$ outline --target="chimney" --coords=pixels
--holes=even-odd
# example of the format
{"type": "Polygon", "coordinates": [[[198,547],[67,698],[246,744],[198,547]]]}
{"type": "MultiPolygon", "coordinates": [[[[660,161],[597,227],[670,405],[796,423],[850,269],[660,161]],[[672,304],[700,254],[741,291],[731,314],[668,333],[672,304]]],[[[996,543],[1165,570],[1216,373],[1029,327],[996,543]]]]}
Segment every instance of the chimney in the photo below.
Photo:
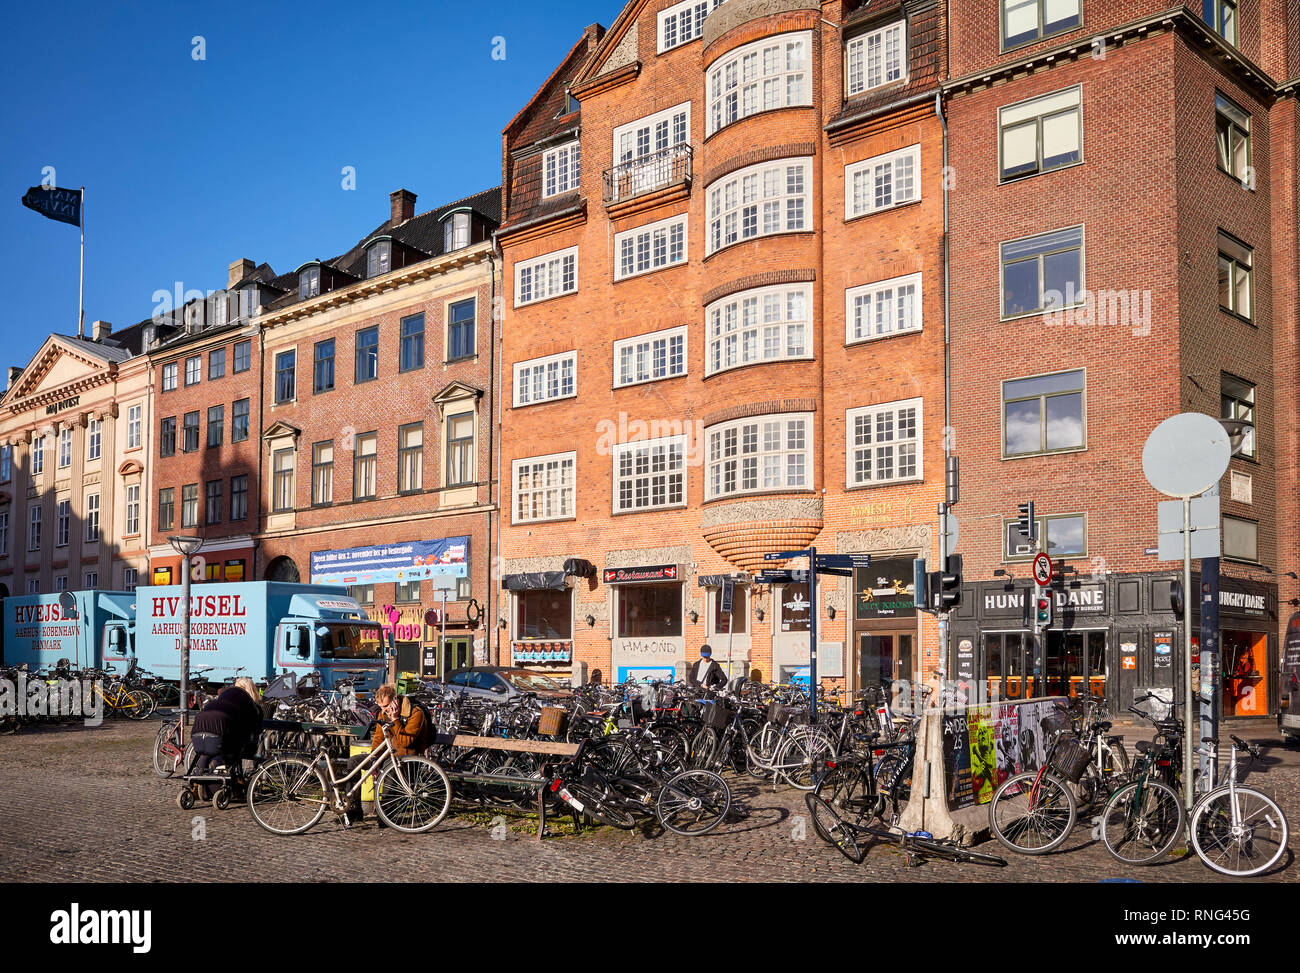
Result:
{"type": "Polygon", "coordinates": [[[8,371],[8,375],[7,388],[12,388],[19,377],[22,374],[23,368],[18,366],[9,366],[8,371]]]}
{"type": "Polygon", "coordinates": [[[96,342],[101,342],[111,334],[112,326],[108,321],[97,320],[92,323],[92,340],[96,342]]]}
{"type": "Polygon", "coordinates": [[[395,227],[411,219],[415,214],[416,194],[404,189],[400,189],[390,193],[391,224],[395,227]]]}
{"type": "Polygon", "coordinates": [[[228,280],[227,289],[232,288],[241,280],[253,271],[256,265],[251,259],[243,258],[229,264],[228,271],[228,280]]]}

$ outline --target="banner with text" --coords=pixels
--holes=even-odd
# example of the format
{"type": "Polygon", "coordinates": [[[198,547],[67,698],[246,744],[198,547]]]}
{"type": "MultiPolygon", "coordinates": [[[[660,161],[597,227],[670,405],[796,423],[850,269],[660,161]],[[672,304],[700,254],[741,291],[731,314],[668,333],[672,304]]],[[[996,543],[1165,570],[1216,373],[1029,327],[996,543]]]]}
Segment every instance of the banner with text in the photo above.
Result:
{"type": "Polygon", "coordinates": [[[398,544],[313,552],[310,559],[311,583],[316,584],[336,584],[347,585],[417,581],[439,575],[467,576],[470,539],[467,535],[436,540],[407,542],[398,544]]]}

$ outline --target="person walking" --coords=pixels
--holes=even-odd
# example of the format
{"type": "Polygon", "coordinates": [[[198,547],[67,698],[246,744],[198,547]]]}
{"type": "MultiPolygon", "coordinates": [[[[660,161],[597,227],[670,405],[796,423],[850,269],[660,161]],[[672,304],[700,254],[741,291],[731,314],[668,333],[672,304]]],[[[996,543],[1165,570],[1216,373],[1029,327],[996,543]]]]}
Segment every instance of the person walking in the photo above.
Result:
{"type": "Polygon", "coordinates": [[[727,685],[727,678],[720,665],[712,659],[712,649],[706,642],[699,650],[700,658],[688,671],[687,680],[690,685],[710,689],[721,689],[727,685]]]}

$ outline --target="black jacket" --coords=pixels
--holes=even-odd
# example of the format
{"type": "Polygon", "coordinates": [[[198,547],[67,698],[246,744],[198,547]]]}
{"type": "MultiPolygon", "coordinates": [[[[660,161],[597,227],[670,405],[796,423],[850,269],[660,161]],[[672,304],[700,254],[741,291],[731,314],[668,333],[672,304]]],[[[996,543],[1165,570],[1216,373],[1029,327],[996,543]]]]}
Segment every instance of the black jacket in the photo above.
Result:
{"type": "Polygon", "coordinates": [[[700,658],[688,671],[687,680],[690,685],[697,686],[702,686],[708,689],[719,689],[725,687],[727,683],[727,678],[720,665],[713,660],[700,658]]]}
{"type": "Polygon", "coordinates": [[[261,709],[241,687],[229,686],[205,705],[194,721],[193,732],[213,733],[222,737],[222,753],[248,752],[255,745],[262,728],[263,713],[261,709]]]}

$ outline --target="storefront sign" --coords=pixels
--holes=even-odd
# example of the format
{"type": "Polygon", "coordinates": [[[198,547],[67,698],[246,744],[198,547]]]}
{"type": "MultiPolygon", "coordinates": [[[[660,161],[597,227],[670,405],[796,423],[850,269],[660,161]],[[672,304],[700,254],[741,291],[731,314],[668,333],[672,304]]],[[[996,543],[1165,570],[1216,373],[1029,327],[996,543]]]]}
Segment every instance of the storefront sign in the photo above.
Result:
{"type": "MultiPolygon", "coordinates": [[[[1105,584],[1083,584],[1062,589],[1052,589],[1052,594],[1058,615],[1062,613],[1087,614],[1104,614],[1107,610],[1105,584]]],[[[986,616],[1021,616],[1024,612],[1026,591],[1003,591],[986,591],[984,595],[984,612],[986,616]]]]}
{"type": "Polygon", "coordinates": [[[311,580],[312,584],[366,584],[403,581],[415,581],[440,575],[468,576],[469,536],[460,536],[441,539],[347,549],[312,552],[310,560],[311,580]]]}
{"type": "Polygon", "coordinates": [[[1219,595],[1219,601],[1220,609],[1226,614],[1261,617],[1266,614],[1267,606],[1267,596],[1263,593],[1248,592],[1243,590],[1230,590],[1227,579],[1222,579],[1219,595]]]}
{"type": "Polygon", "coordinates": [[[76,408],[79,404],[79,396],[73,396],[69,398],[46,406],[46,415],[52,415],[69,409],[76,408]]]}
{"type": "Polygon", "coordinates": [[[913,559],[884,559],[872,562],[868,568],[856,570],[854,574],[856,614],[858,619],[915,617],[916,612],[914,598],[913,559]]]}
{"type": "Polygon", "coordinates": [[[654,566],[619,568],[606,568],[603,573],[603,581],[607,584],[619,584],[645,582],[674,581],[678,580],[678,565],[660,565],[654,566]]]}
{"type": "Polygon", "coordinates": [[[971,639],[963,638],[958,643],[956,657],[956,679],[961,680],[974,680],[974,669],[975,665],[973,643],[971,639]]]}
{"type": "Polygon", "coordinates": [[[1153,664],[1155,669],[1167,669],[1172,667],[1174,633],[1170,631],[1153,632],[1153,643],[1154,647],[1153,664]]]}

